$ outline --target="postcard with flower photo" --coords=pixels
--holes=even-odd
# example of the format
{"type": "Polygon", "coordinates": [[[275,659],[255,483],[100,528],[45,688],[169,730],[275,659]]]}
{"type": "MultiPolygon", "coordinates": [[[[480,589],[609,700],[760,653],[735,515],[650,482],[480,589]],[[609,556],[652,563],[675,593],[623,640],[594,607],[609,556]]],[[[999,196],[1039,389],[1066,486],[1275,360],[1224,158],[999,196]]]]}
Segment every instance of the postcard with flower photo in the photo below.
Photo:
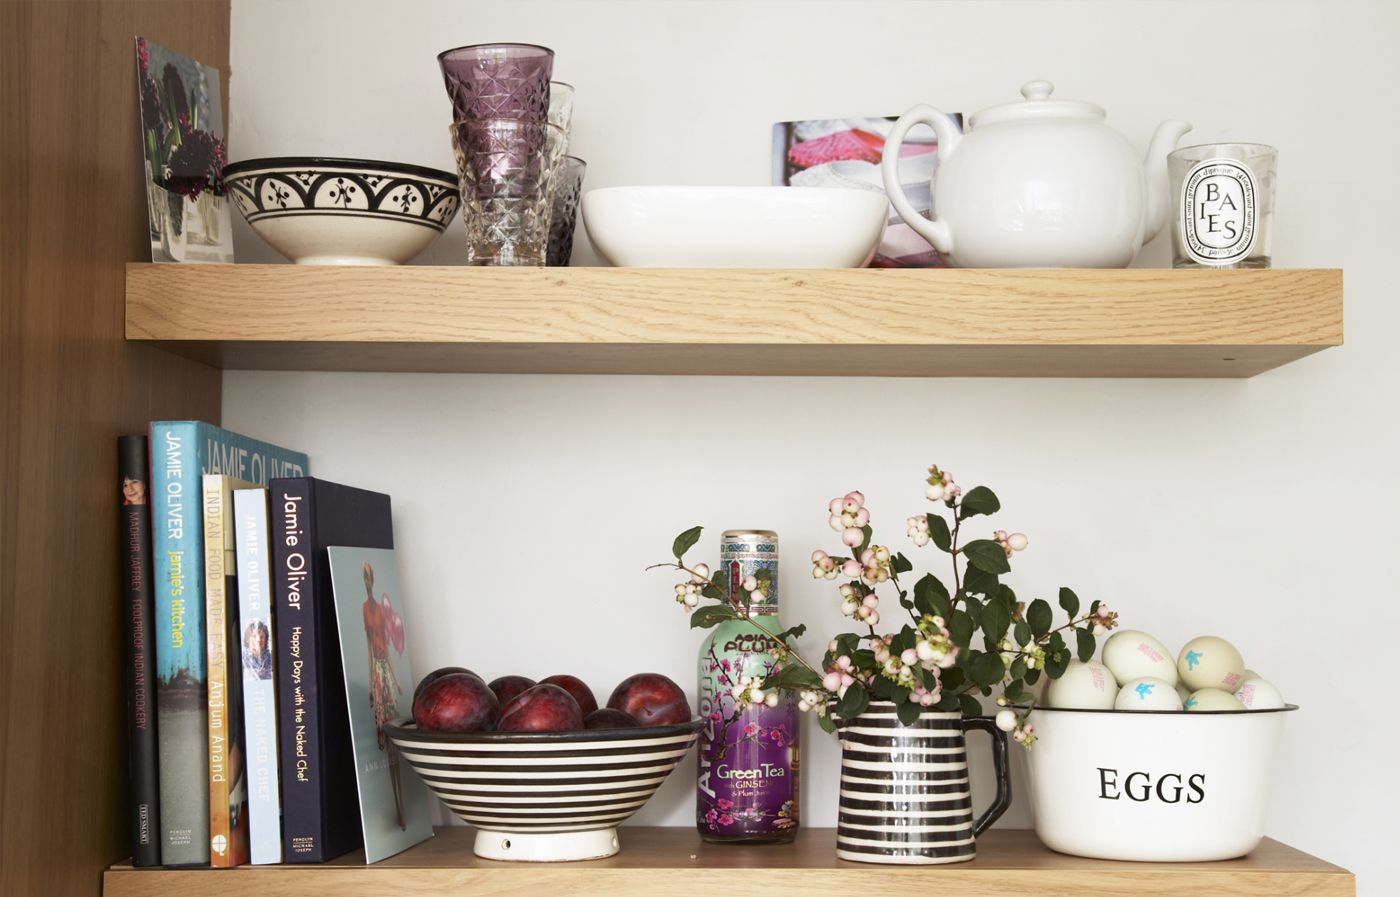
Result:
{"type": "Polygon", "coordinates": [[[137,36],[138,83],[145,182],[147,186],[149,230],[153,262],[233,263],[234,259],[229,210],[221,175],[226,159],[219,71],[137,36]]]}
{"type": "MultiPolygon", "coordinates": [[[[896,116],[778,122],[773,129],[773,183],[777,185],[866,189],[885,193],[880,169],[884,142],[896,120],[896,116]]],[[[926,214],[931,206],[930,183],[937,164],[937,141],[930,130],[917,128],[904,139],[899,158],[899,180],[912,206],[926,214]]],[[[931,245],[904,223],[891,205],[886,230],[870,264],[874,267],[942,267],[946,263],[931,245]]],[[[951,117],[961,128],[962,116],[956,114],[951,117]]]]}

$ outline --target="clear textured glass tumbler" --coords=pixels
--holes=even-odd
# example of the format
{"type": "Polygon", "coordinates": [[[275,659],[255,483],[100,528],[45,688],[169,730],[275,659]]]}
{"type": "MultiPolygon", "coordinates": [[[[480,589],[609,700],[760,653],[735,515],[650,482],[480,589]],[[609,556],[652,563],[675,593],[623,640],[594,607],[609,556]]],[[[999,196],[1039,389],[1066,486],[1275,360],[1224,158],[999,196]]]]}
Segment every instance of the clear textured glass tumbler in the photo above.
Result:
{"type": "Polygon", "coordinates": [[[564,134],[556,125],[512,119],[465,119],[450,126],[460,181],[462,216],[468,235],[468,265],[539,266],[546,264],[554,173],[563,156],[564,134]]]}
{"type": "Polygon", "coordinates": [[[1221,143],[1185,147],[1171,152],[1168,161],[1172,201],[1176,204],[1173,225],[1174,267],[1266,268],[1271,266],[1271,233],[1274,214],[1277,150],[1269,145],[1247,143],[1221,143]]]}

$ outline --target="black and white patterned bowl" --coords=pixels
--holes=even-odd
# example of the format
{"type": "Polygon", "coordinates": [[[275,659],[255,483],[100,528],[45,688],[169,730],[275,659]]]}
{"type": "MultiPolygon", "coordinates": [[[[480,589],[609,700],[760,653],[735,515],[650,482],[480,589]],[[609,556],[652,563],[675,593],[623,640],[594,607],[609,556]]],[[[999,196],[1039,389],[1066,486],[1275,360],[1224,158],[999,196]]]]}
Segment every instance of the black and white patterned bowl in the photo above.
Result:
{"type": "Polygon", "coordinates": [[[459,818],[477,827],[474,853],[488,859],[538,861],[582,860],[610,856],[618,851],[617,827],[645,804],[691,749],[698,737],[702,722],[698,720],[667,726],[543,733],[453,733],[421,732],[409,719],[383,726],[402,756],[426,784],[459,818]]]}
{"type": "Polygon", "coordinates": [[[224,178],[228,195],[255,232],[277,250],[299,264],[339,264],[388,265],[408,262],[445,230],[458,209],[458,177],[453,173],[421,166],[393,162],[317,157],[279,157],[239,161],[224,167],[224,178]]]}

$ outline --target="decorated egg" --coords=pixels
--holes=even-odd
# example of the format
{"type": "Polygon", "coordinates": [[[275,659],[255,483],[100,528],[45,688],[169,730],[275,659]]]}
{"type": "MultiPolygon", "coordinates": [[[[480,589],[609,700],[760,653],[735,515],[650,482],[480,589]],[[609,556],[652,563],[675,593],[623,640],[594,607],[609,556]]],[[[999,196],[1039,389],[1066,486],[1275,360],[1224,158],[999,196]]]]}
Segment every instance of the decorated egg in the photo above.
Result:
{"type": "Polygon", "coordinates": [[[1202,636],[1191,640],[1183,648],[1178,658],[1177,667],[1181,679],[1193,692],[1203,689],[1219,689],[1231,695],[1243,683],[1245,667],[1242,657],[1234,646],[1222,639],[1212,636],[1202,636]]]}
{"type": "Polygon", "coordinates": [[[1257,678],[1248,678],[1234,695],[1246,708],[1252,710],[1260,710],[1279,709],[1284,707],[1285,703],[1278,689],[1272,684],[1265,680],[1257,678]]]}
{"type": "Polygon", "coordinates": [[[1170,651],[1159,641],[1145,632],[1124,629],[1112,635],[1105,644],[1102,651],[1102,660],[1120,683],[1148,677],[1164,681],[1174,686],[1179,678],[1176,664],[1170,651]]]}
{"type": "Polygon", "coordinates": [[[1207,688],[1194,691],[1184,705],[1184,710],[1202,712],[1219,711],[1237,711],[1245,709],[1244,705],[1233,695],[1218,689],[1207,688]]]}
{"type": "Polygon", "coordinates": [[[1085,662],[1071,661],[1062,677],[1051,681],[1047,692],[1050,707],[1101,710],[1112,709],[1118,690],[1117,681],[1113,674],[1104,664],[1094,661],[1085,662]]]}
{"type": "Polygon", "coordinates": [[[1141,677],[1127,682],[1119,691],[1114,704],[1115,710],[1145,711],[1149,710],[1162,711],[1179,711],[1183,709],[1183,703],[1174,685],[1162,679],[1151,677],[1141,677]]]}

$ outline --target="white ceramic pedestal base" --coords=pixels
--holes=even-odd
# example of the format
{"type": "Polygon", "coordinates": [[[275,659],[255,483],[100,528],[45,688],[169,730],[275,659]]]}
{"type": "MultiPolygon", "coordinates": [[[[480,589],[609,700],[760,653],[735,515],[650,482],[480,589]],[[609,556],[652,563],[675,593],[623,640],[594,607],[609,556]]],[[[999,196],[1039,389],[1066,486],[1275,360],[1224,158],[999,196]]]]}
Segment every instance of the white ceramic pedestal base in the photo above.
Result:
{"type": "Polygon", "coordinates": [[[478,830],[474,845],[474,853],[479,857],[496,860],[538,862],[557,862],[596,859],[612,856],[620,850],[616,828],[608,828],[578,832],[548,833],[513,833],[478,830]]]}

